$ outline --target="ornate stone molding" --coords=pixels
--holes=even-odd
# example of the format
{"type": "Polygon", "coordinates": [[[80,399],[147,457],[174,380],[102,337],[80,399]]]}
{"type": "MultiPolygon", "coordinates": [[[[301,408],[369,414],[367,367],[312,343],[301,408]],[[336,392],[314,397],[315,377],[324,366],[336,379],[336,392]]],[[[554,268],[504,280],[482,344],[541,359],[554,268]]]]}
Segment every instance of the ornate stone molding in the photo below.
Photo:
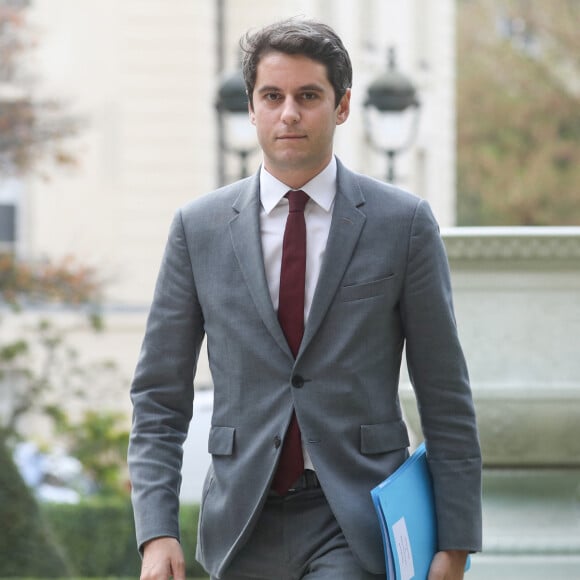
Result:
{"type": "Polygon", "coordinates": [[[580,227],[459,227],[442,229],[442,235],[447,251],[450,260],[547,260],[553,259],[562,260],[579,260],[580,268],[580,227]]]}

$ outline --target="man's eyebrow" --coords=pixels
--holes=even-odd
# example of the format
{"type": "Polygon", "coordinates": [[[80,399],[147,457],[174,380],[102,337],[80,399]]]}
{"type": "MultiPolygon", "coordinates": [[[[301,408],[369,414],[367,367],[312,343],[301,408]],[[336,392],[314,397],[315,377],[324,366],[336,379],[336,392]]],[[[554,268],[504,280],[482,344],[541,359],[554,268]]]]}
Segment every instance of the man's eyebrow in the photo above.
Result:
{"type": "Polygon", "coordinates": [[[310,91],[323,92],[324,88],[321,86],[315,83],[311,84],[304,85],[300,87],[299,88],[300,91],[310,91]]]}
{"type": "MultiPolygon", "coordinates": [[[[309,84],[298,87],[298,92],[309,91],[319,92],[323,92],[324,88],[320,85],[313,83],[314,84],[309,84]]],[[[274,85],[266,85],[261,87],[257,87],[256,91],[259,93],[276,92],[282,92],[282,89],[274,85]]]]}
{"type": "Polygon", "coordinates": [[[258,87],[256,88],[257,92],[261,93],[272,92],[280,92],[280,88],[273,85],[264,85],[266,86],[258,87]]]}

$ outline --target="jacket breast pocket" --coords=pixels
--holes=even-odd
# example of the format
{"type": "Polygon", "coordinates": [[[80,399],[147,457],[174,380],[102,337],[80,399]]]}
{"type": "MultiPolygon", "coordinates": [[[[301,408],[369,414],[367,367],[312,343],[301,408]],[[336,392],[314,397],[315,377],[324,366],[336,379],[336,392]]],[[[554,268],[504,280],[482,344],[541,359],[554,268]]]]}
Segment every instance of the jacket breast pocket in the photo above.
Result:
{"type": "Polygon", "coordinates": [[[379,279],[363,283],[343,286],[340,291],[340,300],[344,302],[360,300],[366,299],[385,294],[391,282],[396,278],[396,274],[389,274],[391,275],[379,279]]]}
{"type": "Polygon", "coordinates": [[[211,426],[208,441],[208,452],[213,455],[233,455],[235,436],[235,428],[222,426],[211,426]]]}
{"type": "Polygon", "coordinates": [[[374,454],[386,453],[408,447],[410,443],[406,426],[402,420],[398,420],[384,423],[361,425],[360,430],[361,437],[360,444],[361,453],[369,455],[374,454]]]}

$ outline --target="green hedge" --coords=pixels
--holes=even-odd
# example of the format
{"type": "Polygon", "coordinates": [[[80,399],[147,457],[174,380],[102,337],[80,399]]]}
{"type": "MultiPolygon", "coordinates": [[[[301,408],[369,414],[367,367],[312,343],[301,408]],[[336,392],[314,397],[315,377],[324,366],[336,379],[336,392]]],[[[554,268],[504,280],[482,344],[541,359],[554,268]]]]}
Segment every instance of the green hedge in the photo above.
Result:
{"type": "MultiPolygon", "coordinates": [[[[130,501],[112,501],[86,502],[76,505],[45,504],[42,509],[57,541],[64,552],[73,574],[77,576],[90,577],[139,577],[141,561],[136,548],[133,518],[130,501]]],[[[195,560],[196,539],[199,510],[198,505],[183,505],[180,514],[183,547],[187,564],[187,577],[205,577],[203,569],[195,560]]]]}
{"type": "Polygon", "coordinates": [[[29,576],[58,577],[67,576],[69,572],[65,556],[59,549],[44,520],[35,499],[22,479],[3,440],[0,438],[0,577],[22,577],[29,576]]]}

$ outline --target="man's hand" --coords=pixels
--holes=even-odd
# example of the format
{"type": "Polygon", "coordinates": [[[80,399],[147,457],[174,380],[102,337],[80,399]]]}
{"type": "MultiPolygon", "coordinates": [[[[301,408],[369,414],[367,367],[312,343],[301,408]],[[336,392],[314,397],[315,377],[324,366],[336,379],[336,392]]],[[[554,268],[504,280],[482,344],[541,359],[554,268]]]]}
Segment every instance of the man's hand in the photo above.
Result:
{"type": "Polygon", "coordinates": [[[436,552],[431,564],[429,573],[428,580],[463,580],[466,561],[468,555],[468,551],[453,550],[436,552]]]}
{"type": "Polygon", "coordinates": [[[144,548],[140,580],[167,580],[171,577],[175,580],[185,580],[185,563],[182,549],[180,544],[177,539],[170,537],[160,537],[149,541],[145,544],[144,548]]]}

